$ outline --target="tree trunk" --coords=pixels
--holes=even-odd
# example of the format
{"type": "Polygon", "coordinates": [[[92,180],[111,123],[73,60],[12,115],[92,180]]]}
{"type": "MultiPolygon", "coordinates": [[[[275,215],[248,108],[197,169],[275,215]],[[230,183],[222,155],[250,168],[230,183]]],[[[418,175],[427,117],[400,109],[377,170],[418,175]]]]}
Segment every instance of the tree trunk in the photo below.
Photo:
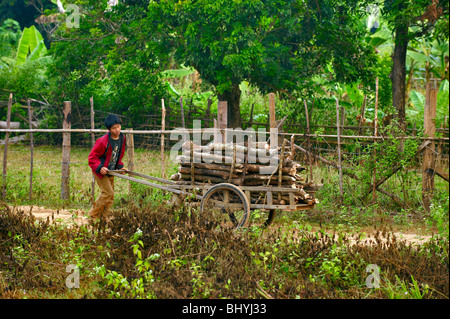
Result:
{"type": "Polygon", "coordinates": [[[390,77],[392,82],[393,96],[393,105],[397,111],[397,117],[399,121],[399,124],[402,129],[406,128],[405,122],[406,118],[405,110],[406,102],[406,57],[408,44],[409,40],[408,35],[408,24],[402,24],[397,26],[395,32],[395,44],[393,58],[393,65],[390,77]]]}
{"type": "Polygon", "coordinates": [[[238,84],[233,84],[232,88],[218,95],[219,101],[227,101],[228,109],[228,128],[242,128],[242,120],[240,110],[240,101],[241,91],[238,84]]]}

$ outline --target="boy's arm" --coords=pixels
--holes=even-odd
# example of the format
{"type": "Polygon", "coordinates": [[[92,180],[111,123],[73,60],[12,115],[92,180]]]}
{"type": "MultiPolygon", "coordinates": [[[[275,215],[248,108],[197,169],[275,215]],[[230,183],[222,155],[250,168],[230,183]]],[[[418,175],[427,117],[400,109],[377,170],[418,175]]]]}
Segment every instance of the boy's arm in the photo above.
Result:
{"type": "Polygon", "coordinates": [[[105,145],[98,140],[97,140],[89,155],[88,159],[89,165],[96,173],[100,174],[100,171],[103,166],[101,162],[100,157],[105,153],[106,147],[105,145]]]}

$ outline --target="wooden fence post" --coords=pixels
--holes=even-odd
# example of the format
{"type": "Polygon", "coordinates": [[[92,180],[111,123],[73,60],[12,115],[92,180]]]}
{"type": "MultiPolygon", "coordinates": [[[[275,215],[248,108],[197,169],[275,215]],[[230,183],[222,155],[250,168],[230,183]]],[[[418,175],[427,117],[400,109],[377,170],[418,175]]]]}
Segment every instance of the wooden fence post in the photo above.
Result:
{"type": "MultiPolygon", "coordinates": [[[[4,199],[6,198],[7,175],[7,156],[9,140],[9,132],[7,132],[6,135],[4,142],[5,142],[4,150],[3,167],[3,190],[2,194],[4,199]]],[[[14,94],[10,93],[8,103],[7,116],[6,129],[10,129],[11,110],[12,106],[12,101],[13,95],[14,94]]]]}
{"type": "Polygon", "coordinates": [[[222,143],[226,143],[227,142],[226,137],[227,134],[225,130],[227,129],[227,123],[228,115],[227,117],[228,110],[227,105],[227,101],[219,101],[218,104],[218,116],[217,114],[218,119],[219,139],[222,139],[218,142],[222,143]]]}
{"type": "Polygon", "coordinates": [[[184,110],[183,103],[183,99],[181,96],[180,100],[181,116],[182,127],[185,128],[185,123],[184,110]]]}
{"type": "Polygon", "coordinates": [[[312,164],[311,152],[310,137],[310,127],[308,109],[307,104],[305,99],[304,101],[304,103],[306,119],[307,135],[308,135],[307,139],[308,157],[309,166],[310,174],[310,181],[313,181],[312,164]]]}
{"type": "MultiPolygon", "coordinates": [[[[90,98],[90,103],[91,117],[90,115],[91,121],[91,129],[94,130],[95,128],[95,121],[94,114],[95,116],[94,109],[94,104],[93,97],[90,98]]],[[[91,199],[91,203],[93,204],[95,200],[95,179],[93,175],[92,177],[92,182],[91,199]]],[[[95,133],[91,133],[91,142],[93,148],[95,144],[95,133]]]]}
{"type": "MultiPolygon", "coordinates": [[[[30,202],[32,199],[32,190],[33,170],[33,154],[34,148],[33,133],[30,133],[30,177],[29,198],[30,202]]],[[[32,112],[29,98],[27,101],[28,109],[29,128],[31,131],[32,127],[32,112]]]]}
{"type": "Polygon", "coordinates": [[[376,80],[375,97],[375,105],[374,122],[374,135],[377,136],[378,134],[378,101],[379,83],[379,79],[377,76],[376,80]]]}
{"type": "Polygon", "coordinates": [[[277,126],[275,108],[275,94],[273,93],[269,93],[269,121],[270,127],[269,125],[270,137],[270,148],[274,148],[271,146],[277,146],[278,144],[278,135],[276,131],[277,126]]]}
{"type": "MultiPolygon", "coordinates": [[[[71,132],[63,132],[62,159],[62,168],[61,172],[62,176],[61,185],[61,199],[66,200],[70,199],[70,186],[69,182],[70,174],[70,160],[71,138],[71,132]]],[[[71,129],[71,101],[63,101],[63,129],[71,129]]]]}
{"type": "MultiPolygon", "coordinates": [[[[375,140],[374,138],[374,143],[377,143],[376,138],[378,134],[378,98],[379,80],[377,76],[376,81],[376,87],[375,104],[374,125],[374,134],[375,140]]],[[[376,151],[376,147],[375,150],[375,154],[374,152],[375,162],[373,174],[373,204],[375,204],[377,199],[376,186],[376,179],[377,181],[376,174],[376,158],[377,154],[376,151]]]]}
{"type": "Polygon", "coordinates": [[[214,119],[213,121],[214,137],[214,143],[219,143],[219,139],[218,124],[217,119],[214,119]]]}
{"type": "MultiPolygon", "coordinates": [[[[422,174],[422,198],[424,207],[426,211],[429,211],[431,202],[433,196],[434,190],[435,159],[434,153],[435,151],[435,140],[430,140],[430,145],[423,151],[422,174]]],[[[436,129],[435,122],[436,115],[437,97],[438,91],[435,80],[434,83],[428,82],[426,85],[426,95],[424,111],[424,135],[430,137],[434,137],[436,129]]]]}
{"type": "MultiPolygon", "coordinates": [[[[133,171],[134,171],[134,162],[135,164],[134,157],[134,137],[133,133],[129,133],[126,135],[127,145],[128,167],[128,170],[133,171]]],[[[129,192],[131,195],[132,191],[132,186],[131,188],[132,183],[130,181],[129,186],[129,192]]],[[[133,128],[127,128],[127,130],[132,131],[133,131],[133,128]]]]}
{"type": "MultiPolygon", "coordinates": [[[[162,178],[165,179],[165,163],[164,159],[165,139],[165,134],[161,132],[161,158],[162,174],[162,178]]],[[[162,132],[166,131],[165,130],[165,123],[166,111],[164,103],[164,99],[161,100],[162,104],[162,123],[161,128],[162,132]]]]}
{"type": "Polygon", "coordinates": [[[340,127],[339,112],[340,114],[339,100],[336,99],[336,115],[337,135],[337,139],[338,157],[339,183],[339,188],[341,200],[342,202],[343,196],[342,175],[342,161],[341,150],[340,127]]]}
{"type": "MultiPolygon", "coordinates": [[[[170,100],[168,100],[166,104],[165,102],[166,114],[166,125],[167,129],[170,129],[171,127],[170,117],[171,115],[170,100]]],[[[171,146],[170,135],[166,138],[165,142],[165,146],[166,148],[170,148],[171,146]]]]}

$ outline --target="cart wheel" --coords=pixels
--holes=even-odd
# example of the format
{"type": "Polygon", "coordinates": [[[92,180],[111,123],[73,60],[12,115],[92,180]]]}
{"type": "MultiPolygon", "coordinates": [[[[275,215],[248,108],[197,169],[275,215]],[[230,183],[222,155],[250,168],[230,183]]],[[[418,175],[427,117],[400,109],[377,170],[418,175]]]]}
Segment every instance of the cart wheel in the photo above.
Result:
{"type": "Polygon", "coordinates": [[[219,217],[224,226],[237,229],[246,225],[250,214],[250,205],[243,191],[235,185],[227,183],[222,183],[213,186],[207,191],[202,200],[200,211],[206,214],[212,214],[219,217]]]}

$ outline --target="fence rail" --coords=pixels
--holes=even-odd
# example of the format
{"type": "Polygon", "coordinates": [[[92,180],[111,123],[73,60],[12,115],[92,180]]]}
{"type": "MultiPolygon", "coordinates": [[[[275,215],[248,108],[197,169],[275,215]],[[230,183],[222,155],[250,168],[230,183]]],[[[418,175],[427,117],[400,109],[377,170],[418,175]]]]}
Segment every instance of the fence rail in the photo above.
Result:
{"type": "MultiPolygon", "coordinates": [[[[400,140],[409,139],[425,140],[444,141],[449,141],[450,137],[436,137],[400,136],[391,137],[389,136],[369,136],[365,135],[363,136],[345,135],[319,134],[297,133],[293,133],[279,132],[278,135],[285,136],[297,136],[315,138],[332,138],[353,139],[357,140],[360,139],[377,140],[396,139],[400,140]]],[[[0,133],[77,133],[106,133],[109,131],[102,129],[0,129],[0,133]]],[[[121,130],[122,133],[127,134],[165,134],[169,135],[174,132],[174,130],[178,129],[188,133],[202,133],[214,128],[193,129],[174,128],[170,130],[139,130],[129,129],[121,130]]],[[[225,132],[232,129],[217,129],[218,131],[225,132]]]]}

